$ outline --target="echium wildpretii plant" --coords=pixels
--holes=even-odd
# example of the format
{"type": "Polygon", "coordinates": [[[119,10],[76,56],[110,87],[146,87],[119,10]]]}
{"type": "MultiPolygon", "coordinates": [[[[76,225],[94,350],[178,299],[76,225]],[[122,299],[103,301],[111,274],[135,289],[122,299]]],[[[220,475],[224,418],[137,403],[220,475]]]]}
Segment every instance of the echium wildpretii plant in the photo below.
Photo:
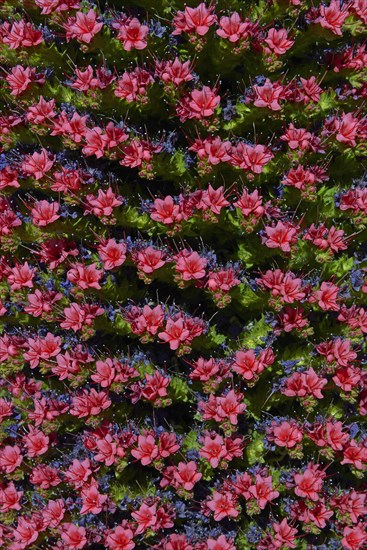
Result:
{"type": "Polygon", "coordinates": [[[281,550],[361,550],[367,548],[367,344],[367,0],[214,0],[208,4],[193,0],[0,0],[0,154],[0,549],[103,550],[281,550]]]}

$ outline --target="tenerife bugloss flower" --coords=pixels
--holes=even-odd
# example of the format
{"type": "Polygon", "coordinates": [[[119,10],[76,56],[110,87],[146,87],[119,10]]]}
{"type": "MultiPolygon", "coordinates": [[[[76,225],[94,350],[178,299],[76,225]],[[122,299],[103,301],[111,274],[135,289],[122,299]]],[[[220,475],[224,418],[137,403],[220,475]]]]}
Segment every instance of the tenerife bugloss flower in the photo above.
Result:
{"type": "Polygon", "coordinates": [[[97,15],[95,11],[91,9],[87,13],[81,12],[77,12],[75,17],[69,18],[67,24],[63,25],[66,31],[66,40],[69,41],[74,38],[83,43],[88,44],[92,41],[93,37],[101,30],[103,26],[103,22],[97,22],[97,15]]]}
{"type": "Polygon", "coordinates": [[[204,3],[200,3],[196,8],[186,7],[184,11],[178,11],[173,21],[174,29],[172,33],[174,35],[178,35],[184,32],[189,33],[194,33],[200,36],[204,36],[208,32],[210,27],[216,22],[216,15],[213,15],[214,7],[207,7],[204,3]]]}
{"type": "Polygon", "coordinates": [[[118,30],[118,34],[117,38],[122,41],[124,50],[130,51],[134,49],[141,50],[145,49],[147,45],[147,36],[149,32],[149,27],[140,23],[136,17],[127,19],[120,24],[118,30]]]}

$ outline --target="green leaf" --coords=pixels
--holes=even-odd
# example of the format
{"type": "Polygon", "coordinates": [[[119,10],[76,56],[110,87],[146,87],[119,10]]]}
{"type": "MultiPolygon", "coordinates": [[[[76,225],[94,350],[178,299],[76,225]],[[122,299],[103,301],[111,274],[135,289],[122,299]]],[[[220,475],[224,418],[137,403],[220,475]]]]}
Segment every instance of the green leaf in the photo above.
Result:
{"type": "Polygon", "coordinates": [[[190,389],[187,383],[182,378],[176,377],[172,377],[169,386],[169,395],[172,399],[175,402],[179,401],[184,402],[190,402],[190,389]]]}
{"type": "Polygon", "coordinates": [[[256,433],[250,444],[247,446],[245,451],[249,464],[252,465],[259,462],[264,464],[265,460],[263,454],[264,456],[264,450],[263,435],[256,433]]]}
{"type": "Polygon", "coordinates": [[[264,315],[258,321],[252,322],[248,325],[247,330],[243,335],[241,339],[241,346],[248,348],[254,348],[265,343],[263,340],[268,334],[273,329],[265,322],[264,315]]]}

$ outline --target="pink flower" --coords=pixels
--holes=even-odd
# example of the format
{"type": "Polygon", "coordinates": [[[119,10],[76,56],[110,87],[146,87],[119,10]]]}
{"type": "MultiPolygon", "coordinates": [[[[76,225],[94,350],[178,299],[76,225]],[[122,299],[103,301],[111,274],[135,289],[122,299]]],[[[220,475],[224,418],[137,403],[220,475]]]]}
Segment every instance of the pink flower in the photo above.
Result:
{"type": "Polygon", "coordinates": [[[11,89],[11,95],[15,96],[19,95],[27,89],[32,80],[33,75],[32,71],[30,67],[25,68],[20,65],[15,65],[17,66],[13,67],[6,77],[6,81],[7,81],[11,89]]]}
{"type": "Polygon", "coordinates": [[[133,532],[130,528],[125,528],[118,526],[110,531],[107,536],[105,542],[107,546],[110,550],[131,550],[135,547],[135,543],[133,541],[133,532]]]}
{"type": "Polygon", "coordinates": [[[84,527],[80,527],[71,523],[63,523],[62,526],[61,538],[64,544],[66,550],[79,550],[83,548],[87,543],[86,530],[84,527]]]}
{"type": "Polygon", "coordinates": [[[166,324],[165,331],[158,333],[158,337],[162,339],[165,342],[169,344],[171,350],[177,350],[183,342],[188,339],[190,333],[185,326],[184,320],[179,318],[176,322],[172,319],[168,319],[166,324]]]}
{"type": "Polygon", "coordinates": [[[80,289],[84,290],[89,288],[93,288],[98,290],[101,289],[99,282],[103,275],[103,270],[98,270],[95,263],[86,266],[78,263],[73,265],[72,269],[67,272],[67,279],[72,283],[77,285],[80,289]]]}
{"type": "Polygon", "coordinates": [[[232,148],[231,155],[231,163],[232,165],[254,173],[255,174],[259,174],[263,171],[263,167],[270,162],[274,155],[263,145],[257,145],[253,146],[240,142],[232,148]]]}
{"type": "Polygon", "coordinates": [[[83,154],[86,156],[90,156],[94,155],[98,158],[100,158],[104,155],[104,151],[108,140],[107,136],[102,133],[102,129],[98,127],[94,127],[94,128],[86,130],[84,135],[86,143],[82,150],[83,154]]]}
{"type": "Polygon", "coordinates": [[[280,424],[274,427],[273,431],[274,439],[275,444],[281,447],[292,448],[302,441],[302,432],[298,429],[297,425],[285,421],[280,424]]]}
{"type": "Polygon", "coordinates": [[[191,33],[195,33],[200,36],[204,36],[216,20],[216,16],[211,14],[214,10],[214,5],[208,9],[204,3],[200,3],[196,8],[186,7],[184,11],[178,11],[173,21],[174,28],[173,35],[178,35],[184,32],[191,33]]]}
{"type": "Polygon", "coordinates": [[[339,290],[339,287],[330,282],[323,281],[321,285],[319,290],[315,292],[315,296],[321,309],[325,310],[338,311],[340,308],[339,304],[337,303],[339,290]]]}
{"type": "Polygon", "coordinates": [[[132,513],[132,516],[138,524],[135,534],[139,534],[145,532],[149,527],[153,527],[157,521],[157,512],[156,505],[149,506],[144,503],[140,507],[137,511],[132,513]]]}
{"type": "Polygon", "coordinates": [[[98,486],[93,484],[83,488],[81,492],[82,502],[82,507],[80,511],[80,515],[89,514],[99,514],[102,510],[103,506],[107,499],[107,495],[101,495],[98,490],[98,486]]]}
{"type": "Polygon", "coordinates": [[[22,288],[33,288],[33,279],[36,272],[36,268],[31,268],[27,261],[23,264],[19,264],[10,270],[8,277],[8,282],[12,290],[19,290],[22,288]]]}
{"type": "Polygon", "coordinates": [[[177,57],[172,61],[164,61],[156,62],[156,66],[155,73],[164,83],[171,83],[178,86],[184,82],[188,82],[192,80],[193,76],[191,72],[192,69],[190,60],[183,62],[177,57]]]}
{"type": "Polygon", "coordinates": [[[288,523],[285,517],[280,523],[273,523],[272,526],[275,533],[275,539],[281,546],[285,546],[287,548],[296,548],[295,539],[298,532],[296,528],[291,527],[288,523]]]}
{"type": "Polygon", "coordinates": [[[216,95],[216,91],[207,86],[203,86],[202,90],[195,89],[191,92],[190,97],[188,104],[193,113],[193,117],[198,118],[209,117],[213,115],[220,102],[220,96],[216,95]]]}
{"type": "Polygon", "coordinates": [[[319,494],[322,488],[322,478],[318,475],[317,471],[307,468],[303,474],[294,474],[294,479],[296,484],[295,491],[296,495],[302,498],[307,498],[313,501],[319,500],[319,494]]]}
{"type": "Polygon", "coordinates": [[[187,462],[189,463],[180,462],[177,467],[174,473],[174,477],[179,486],[181,486],[187,491],[191,491],[196,483],[202,478],[202,474],[197,472],[197,464],[193,461],[187,462]]]}
{"type": "Polygon", "coordinates": [[[283,223],[282,221],[278,221],[276,227],[265,227],[266,237],[263,237],[263,243],[269,248],[278,248],[285,252],[290,252],[291,248],[291,245],[297,243],[297,228],[288,222],[283,223]]]}
{"type": "Polygon", "coordinates": [[[103,264],[104,270],[110,270],[115,268],[121,265],[125,262],[126,258],[127,246],[123,243],[117,243],[115,239],[101,240],[97,248],[99,256],[103,264]]]}
{"type": "Polygon", "coordinates": [[[44,521],[49,528],[54,529],[58,527],[64,517],[65,513],[65,507],[63,499],[58,499],[56,500],[49,500],[45,509],[43,510],[42,515],[44,521]]]}
{"type": "Polygon", "coordinates": [[[113,209],[123,204],[122,197],[116,195],[113,191],[111,187],[109,187],[106,192],[99,188],[97,198],[93,195],[87,195],[86,198],[87,205],[86,210],[86,214],[89,211],[93,212],[93,214],[100,217],[105,216],[111,216],[113,213],[113,209]]]}
{"type": "Polygon", "coordinates": [[[279,492],[273,489],[272,484],[272,476],[264,477],[260,475],[256,475],[255,478],[256,479],[255,484],[250,486],[249,493],[255,498],[260,509],[264,509],[268,503],[275,499],[279,497],[279,492]]]}
{"type": "Polygon", "coordinates": [[[155,221],[168,225],[181,221],[183,217],[180,211],[179,205],[175,204],[172,197],[169,195],[164,198],[164,200],[155,198],[151,214],[151,218],[155,221]]]}
{"type": "Polygon", "coordinates": [[[224,535],[220,535],[217,539],[210,538],[206,540],[207,549],[210,550],[236,550],[236,546],[233,544],[233,540],[231,539],[227,539],[224,535]]]}
{"type": "Polygon", "coordinates": [[[74,38],[83,43],[88,44],[92,41],[93,37],[101,30],[103,26],[103,22],[97,23],[97,15],[94,10],[90,9],[88,13],[78,12],[76,13],[76,17],[69,18],[67,24],[63,25],[66,31],[66,39],[68,43],[72,38],[74,38]]]}
{"type": "Polygon", "coordinates": [[[86,459],[81,462],[74,458],[72,464],[65,473],[65,477],[67,478],[68,482],[73,484],[77,488],[83,486],[88,480],[92,473],[91,464],[90,460],[86,459]]]}
{"type": "Polygon", "coordinates": [[[206,273],[205,268],[207,264],[207,260],[199,256],[198,252],[191,252],[187,249],[183,249],[175,256],[176,262],[175,269],[180,275],[184,281],[195,280],[200,279],[204,277],[206,273]]]}
{"type": "Polygon", "coordinates": [[[232,43],[236,43],[241,40],[245,40],[249,35],[250,22],[247,18],[245,22],[243,22],[240,16],[237,12],[233,12],[228,18],[224,16],[220,18],[219,25],[220,28],[216,30],[216,34],[222,38],[228,40],[232,43]]]}
{"type": "Polygon", "coordinates": [[[269,49],[273,52],[278,55],[283,55],[286,51],[290,49],[294,43],[294,41],[288,39],[287,29],[276,30],[275,28],[271,28],[268,32],[267,38],[264,40],[267,44],[269,49]]]}
{"type": "Polygon", "coordinates": [[[152,435],[138,435],[138,447],[131,451],[132,456],[140,460],[142,465],[145,466],[151,464],[158,456],[159,452],[158,447],[154,438],[152,435]]]}
{"type": "Polygon", "coordinates": [[[358,129],[360,123],[358,118],[353,115],[353,113],[348,113],[343,115],[340,121],[338,121],[338,128],[336,138],[339,142],[347,144],[354,148],[356,144],[356,138],[358,129]]]}
{"type": "Polygon", "coordinates": [[[30,106],[27,113],[27,119],[31,122],[35,124],[42,124],[46,122],[51,122],[49,121],[57,115],[53,110],[55,105],[55,99],[48,101],[45,100],[42,95],[41,95],[37,104],[30,106]]]}
{"type": "Polygon", "coordinates": [[[18,547],[22,549],[32,545],[32,543],[36,541],[38,537],[39,533],[34,524],[30,521],[21,516],[20,516],[18,520],[17,526],[13,532],[14,538],[18,546],[18,547]]]}
{"type": "Polygon", "coordinates": [[[54,158],[43,148],[40,153],[35,152],[31,155],[26,156],[22,164],[22,169],[27,175],[32,177],[36,180],[40,180],[52,167],[54,163],[54,158]]]}
{"type": "Polygon", "coordinates": [[[365,530],[362,526],[357,525],[352,527],[344,527],[343,533],[342,546],[347,550],[358,550],[362,549],[367,539],[367,534],[365,530]]]}
{"type": "Polygon", "coordinates": [[[23,494],[23,491],[17,491],[16,487],[15,487],[14,483],[10,483],[10,484],[0,489],[0,510],[3,514],[11,510],[17,510],[17,511],[21,510],[20,500],[23,494]]]}
{"type": "Polygon", "coordinates": [[[52,223],[61,217],[58,214],[60,208],[60,204],[57,201],[49,202],[47,200],[43,200],[35,202],[31,212],[33,225],[40,227],[44,227],[52,223]]]}
{"type": "Polygon", "coordinates": [[[202,458],[206,458],[209,462],[212,468],[217,468],[221,460],[226,454],[226,449],[223,438],[218,434],[214,437],[208,436],[204,436],[204,444],[199,453],[202,458]]]}
{"type": "Polygon", "coordinates": [[[136,257],[137,261],[137,266],[138,270],[146,274],[150,274],[152,273],[167,263],[164,259],[165,253],[162,251],[149,246],[138,252],[136,257]]]}
{"type": "Polygon", "coordinates": [[[0,468],[7,474],[14,472],[18,468],[22,462],[23,458],[20,448],[16,445],[14,446],[6,445],[5,447],[0,449],[0,468]]]}
{"type": "Polygon", "coordinates": [[[121,23],[119,27],[118,37],[117,38],[123,42],[124,50],[129,51],[133,49],[142,50],[146,48],[147,44],[146,38],[149,32],[149,27],[141,24],[137,18],[129,18],[121,23]]]}
{"type": "Polygon", "coordinates": [[[207,501],[207,505],[210,510],[214,513],[214,520],[219,521],[226,517],[231,517],[235,518],[239,516],[239,511],[237,508],[237,504],[234,499],[233,495],[230,493],[222,493],[214,491],[212,498],[207,501]]]}
{"type": "Polygon", "coordinates": [[[344,4],[342,8],[339,0],[332,0],[328,6],[321,4],[319,8],[320,15],[316,20],[315,18],[315,23],[319,23],[322,27],[330,30],[334,35],[342,36],[342,32],[341,28],[349,14],[348,6],[344,4]]]}
{"type": "Polygon", "coordinates": [[[273,111],[277,111],[281,109],[281,107],[279,103],[279,99],[283,99],[283,87],[276,83],[274,84],[267,78],[263,86],[252,86],[255,93],[255,98],[254,105],[257,107],[266,107],[273,111]]]}
{"type": "Polygon", "coordinates": [[[244,411],[246,407],[245,403],[241,402],[244,396],[240,393],[236,393],[234,390],[230,390],[226,395],[217,398],[218,408],[217,413],[221,421],[229,419],[230,424],[237,425],[238,421],[238,415],[244,411]]]}

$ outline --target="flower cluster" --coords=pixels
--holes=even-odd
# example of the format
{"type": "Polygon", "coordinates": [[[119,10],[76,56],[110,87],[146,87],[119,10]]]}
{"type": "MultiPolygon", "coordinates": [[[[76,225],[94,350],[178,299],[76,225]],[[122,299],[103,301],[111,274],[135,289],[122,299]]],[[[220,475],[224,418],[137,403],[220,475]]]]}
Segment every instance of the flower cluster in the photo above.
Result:
{"type": "Polygon", "coordinates": [[[48,549],[55,550],[362,550],[367,548],[367,358],[367,171],[367,46],[367,1],[236,0],[155,2],[68,0],[0,0],[1,121],[0,125],[0,544],[4,550],[48,549]]]}

